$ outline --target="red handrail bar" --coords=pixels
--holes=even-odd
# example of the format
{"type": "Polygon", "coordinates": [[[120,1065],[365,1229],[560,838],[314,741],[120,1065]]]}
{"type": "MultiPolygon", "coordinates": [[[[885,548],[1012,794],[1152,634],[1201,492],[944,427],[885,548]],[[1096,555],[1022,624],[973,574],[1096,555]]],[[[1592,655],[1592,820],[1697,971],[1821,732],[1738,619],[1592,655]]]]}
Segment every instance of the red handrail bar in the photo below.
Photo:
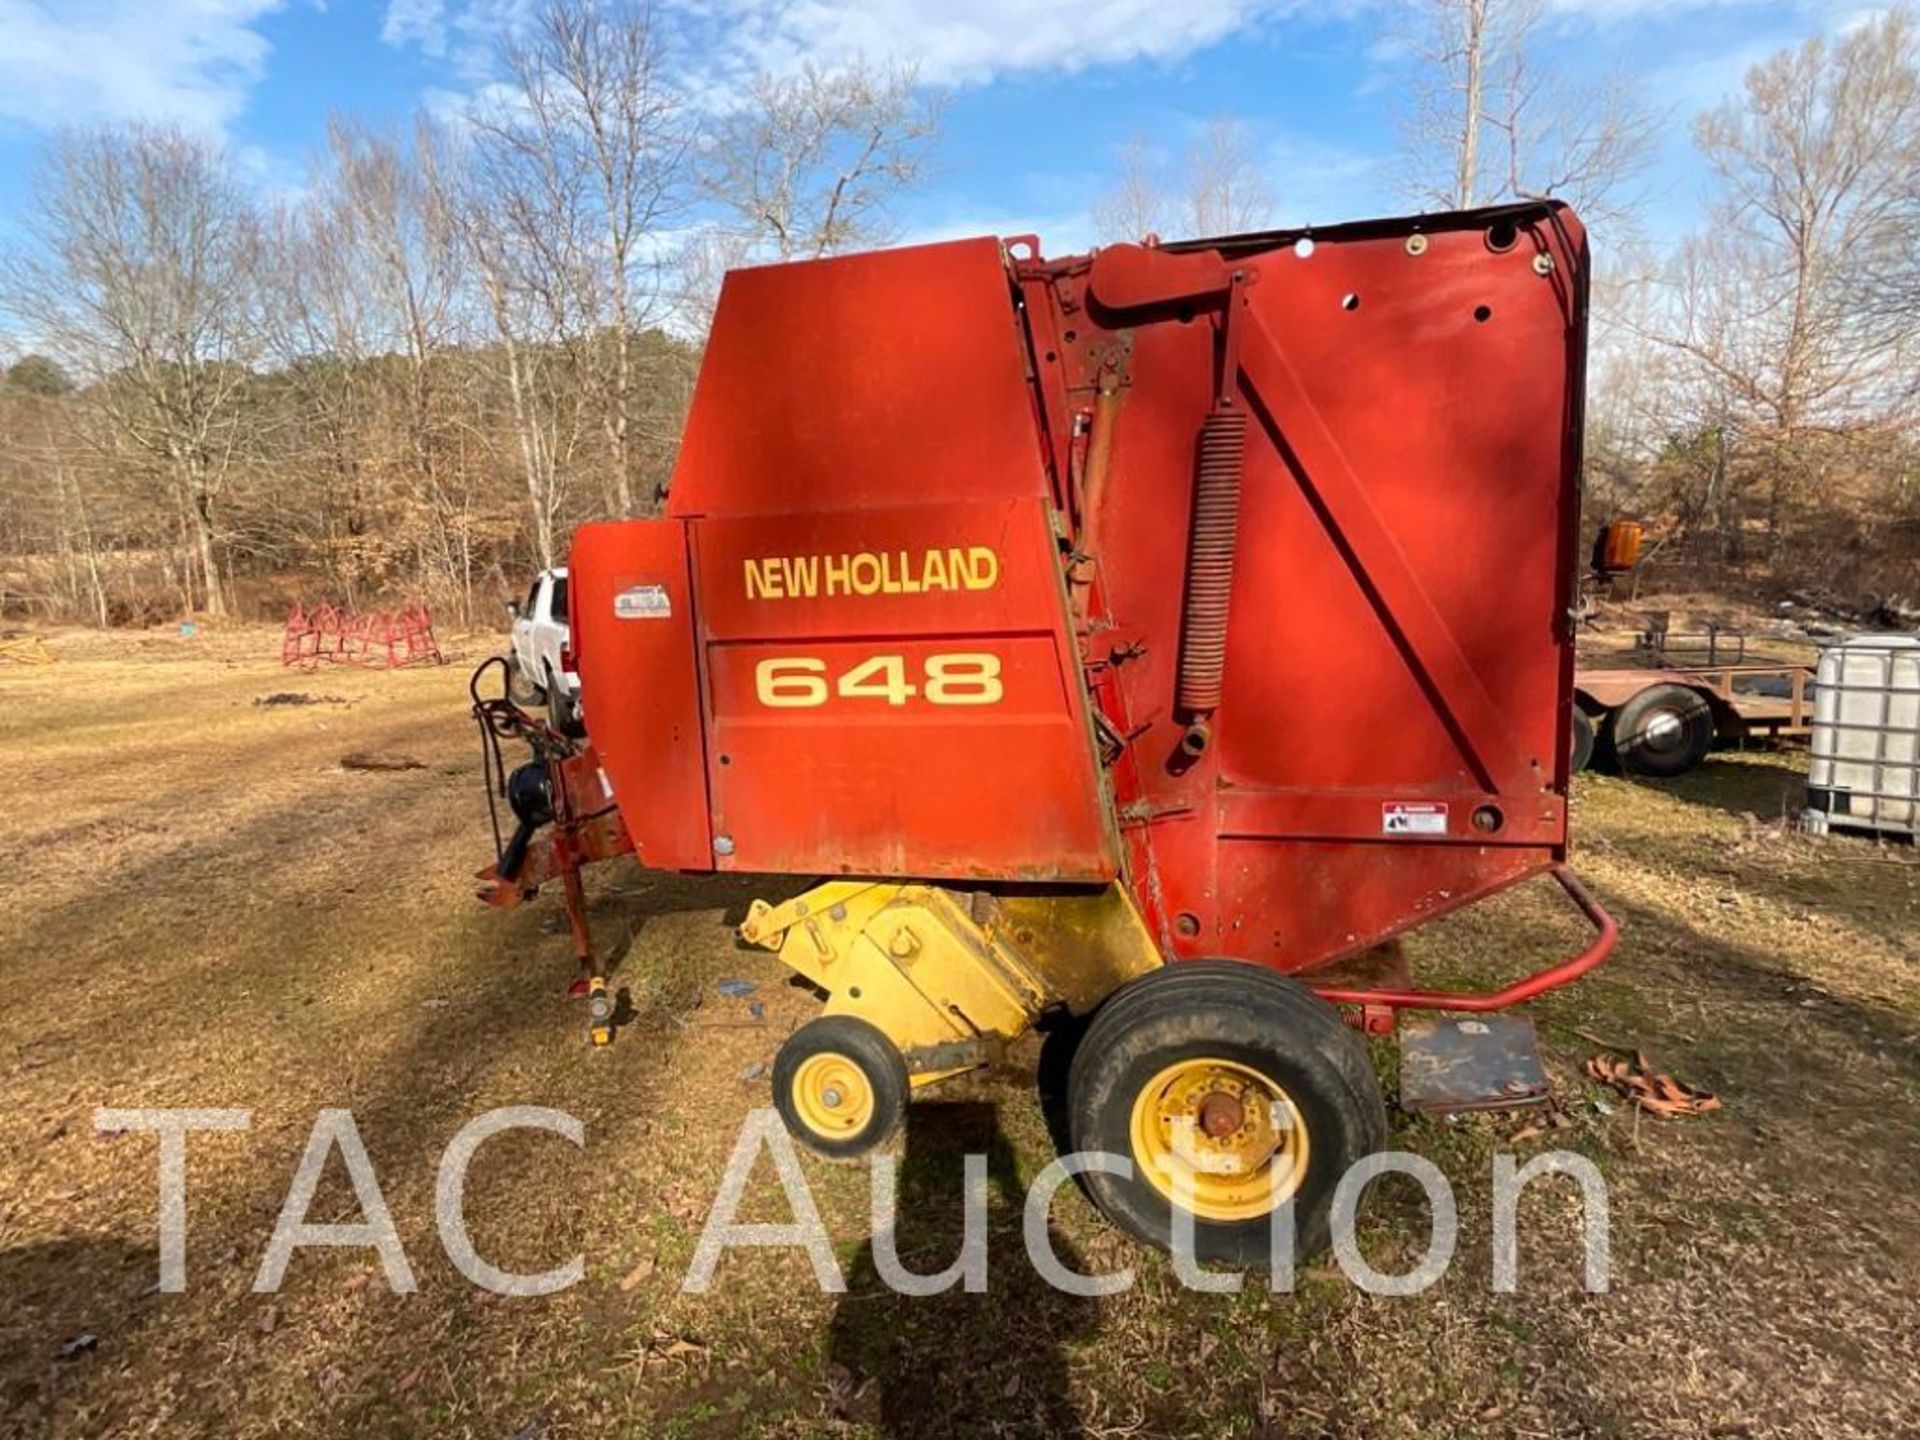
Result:
{"type": "Polygon", "coordinates": [[[1550,873],[1598,932],[1590,945],[1576,956],[1524,978],[1500,990],[1488,993],[1468,993],[1412,990],[1382,991],[1315,987],[1317,995],[1331,1003],[1382,1007],[1392,1009],[1428,1009],[1470,1012],[1488,1012],[1509,1008],[1577,979],[1601,963],[1613,951],[1619,936],[1619,925],[1567,866],[1556,864],[1550,873]]]}

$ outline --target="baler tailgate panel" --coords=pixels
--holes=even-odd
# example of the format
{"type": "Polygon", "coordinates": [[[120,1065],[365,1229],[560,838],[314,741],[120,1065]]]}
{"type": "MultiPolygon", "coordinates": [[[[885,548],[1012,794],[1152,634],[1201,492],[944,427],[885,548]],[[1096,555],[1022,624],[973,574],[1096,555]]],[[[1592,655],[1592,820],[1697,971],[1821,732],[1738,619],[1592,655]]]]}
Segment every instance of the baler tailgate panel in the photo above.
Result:
{"type": "Polygon", "coordinates": [[[1111,444],[1089,449],[1074,507],[1098,573],[1090,610],[1128,657],[1099,693],[1110,725],[1132,742],[1113,775],[1137,870],[1154,878],[1146,908],[1179,956],[1227,955],[1307,971],[1555,865],[1564,855],[1571,534],[1577,519],[1579,390],[1585,341],[1585,242],[1572,216],[1544,207],[1506,221],[1462,216],[1324,234],[1311,245],[1277,237],[1100,251],[1085,269],[1022,267],[1035,333],[1060,336],[1060,369],[1041,371],[1049,408],[1111,444]],[[1178,579],[1196,564],[1196,443],[1223,411],[1247,411],[1222,689],[1189,760],[1195,704],[1178,706],[1182,638],[1193,618],[1178,579]]]}

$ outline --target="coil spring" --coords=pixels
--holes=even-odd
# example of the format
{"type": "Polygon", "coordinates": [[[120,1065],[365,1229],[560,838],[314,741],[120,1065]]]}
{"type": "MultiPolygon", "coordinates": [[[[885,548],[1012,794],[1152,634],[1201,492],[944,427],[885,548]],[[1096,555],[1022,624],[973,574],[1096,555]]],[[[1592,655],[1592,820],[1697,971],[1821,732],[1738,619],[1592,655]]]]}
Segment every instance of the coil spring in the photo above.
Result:
{"type": "Polygon", "coordinates": [[[1189,547],[1178,685],[1178,706],[1189,715],[1207,715],[1219,706],[1222,696],[1227,628],[1249,417],[1243,410],[1216,409],[1207,416],[1200,435],[1197,479],[1189,547]]]}

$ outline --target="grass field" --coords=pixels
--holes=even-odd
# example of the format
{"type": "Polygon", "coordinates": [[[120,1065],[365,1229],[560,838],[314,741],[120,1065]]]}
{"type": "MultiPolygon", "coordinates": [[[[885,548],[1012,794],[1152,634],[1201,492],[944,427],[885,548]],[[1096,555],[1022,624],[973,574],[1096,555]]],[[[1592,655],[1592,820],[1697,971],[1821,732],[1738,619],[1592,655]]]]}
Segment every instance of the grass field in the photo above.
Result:
{"type": "MultiPolygon", "coordinates": [[[[1017,1066],[961,1080],[915,1108],[906,1137],[900,1247],[910,1265],[941,1269],[957,1248],[959,1155],[992,1157],[990,1293],[905,1300],[875,1283],[863,1167],[806,1165],[852,1288],[822,1295],[797,1251],[729,1254],[706,1296],[678,1288],[742,1119],[769,1098],[762,1066],[813,1006],[767,954],[736,948],[729,924],[774,883],[694,882],[609,865],[591,881],[594,921],[635,1013],[611,1049],[587,1048],[557,898],[505,915],[474,903],[471,875],[490,855],[463,665],[386,675],[284,673],[266,633],[58,638],[52,667],[0,670],[0,757],[11,780],[0,827],[10,884],[0,937],[0,1434],[449,1434],[511,1440],[592,1435],[1586,1436],[1889,1437],[1920,1432],[1920,948],[1920,865],[1912,849],[1800,836],[1781,823],[1799,781],[1791,758],[1730,755],[1665,788],[1584,777],[1576,793],[1578,866],[1626,928],[1615,960],[1536,1006],[1563,1122],[1539,1135],[1540,1115],[1393,1120],[1394,1142],[1437,1161],[1461,1202],[1462,1250],[1445,1280],[1417,1299],[1368,1298],[1322,1263],[1291,1294],[1200,1295],[1108,1229],[1069,1187],[1054,1210],[1058,1249],[1090,1269],[1136,1268],[1128,1293],[1073,1301],[1034,1278],[1019,1249],[1021,1192],[1053,1154],[1029,1074],[1017,1066]],[[309,1131],[323,1106],[352,1109],[419,1284],[396,1297],[369,1249],[304,1250],[277,1295],[250,1288],[309,1131]],[[488,1142],[468,1178],[467,1212],[479,1251],[498,1266],[540,1271],[583,1252],[585,1280],[547,1300],[500,1300],[463,1279],[436,1240],[432,1193],[442,1148],[473,1115],[509,1103],[558,1107],[585,1122],[585,1148],[526,1132],[488,1142]],[[1542,1184],[1524,1205],[1521,1293],[1490,1290],[1490,1157],[1554,1147],[1592,1156],[1611,1182],[1614,1289],[1584,1293],[1572,1191],[1542,1184]],[[188,1291],[157,1294],[155,1141],[93,1133],[96,1106],[239,1107],[253,1112],[250,1131],[193,1139],[188,1291]],[[1579,1077],[1591,1037],[1647,1048],[1660,1067],[1722,1096],[1722,1112],[1679,1122],[1641,1118],[1579,1077]],[[363,774],[338,764],[350,750],[414,757],[417,769],[363,774]],[[750,1002],[715,992],[728,976],[759,983],[750,1002]],[[319,696],[318,704],[263,706],[276,691],[319,696]]],[[[1458,983],[1519,970],[1577,937],[1549,885],[1446,921],[1413,943],[1423,974],[1458,983]]],[[[1362,1237],[1382,1269],[1413,1264],[1426,1232],[1418,1193],[1384,1185],[1362,1237]]],[[[317,1221],[359,1218],[337,1159],[311,1211],[317,1221]]],[[[748,1213],[784,1218],[763,1165],[748,1213]]]]}

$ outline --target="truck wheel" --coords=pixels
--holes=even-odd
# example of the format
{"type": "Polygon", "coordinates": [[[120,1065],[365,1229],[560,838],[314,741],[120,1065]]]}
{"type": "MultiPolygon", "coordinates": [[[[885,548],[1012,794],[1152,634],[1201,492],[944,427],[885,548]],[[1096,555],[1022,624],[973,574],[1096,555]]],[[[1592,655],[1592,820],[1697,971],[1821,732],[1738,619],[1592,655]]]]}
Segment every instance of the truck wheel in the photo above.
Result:
{"type": "Polygon", "coordinates": [[[1592,718],[1576,704],[1572,713],[1570,771],[1577,774],[1586,771],[1591,765],[1596,745],[1596,734],[1592,718]]]}
{"type": "Polygon", "coordinates": [[[1130,1175],[1088,1171],[1082,1177],[1090,1197],[1115,1224],[1154,1246],[1171,1250],[1174,1205],[1193,1216],[1194,1254],[1202,1260],[1246,1269],[1267,1264],[1272,1252],[1272,1215],[1289,1200],[1293,1202],[1297,1258],[1317,1254],[1330,1244],[1330,1208],[1335,1185],[1353,1163],[1384,1145],[1386,1113],[1363,1042],[1334,1009],[1297,982],[1250,963],[1178,962],[1127,984],[1097,1011],[1071,1066],[1068,1101],[1071,1143],[1076,1152],[1104,1152],[1130,1161],[1130,1175]]]}
{"type": "Polygon", "coordinates": [[[1703,696],[1685,685],[1662,683],[1643,689],[1614,711],[1609,727],[1611,749],[1624,773],[1650,778],[1671,778],[1688,772],[1704,759],[1713,742],[1715,727],[1711,708],[1703,696]]]}
{"type": "Polygon", "coordinates": [[[516,705],[528,708],[545,704],[545,693],[543,689],[529,680],[517,656],[510,654],[507,658],[507,698],[516,705]]]}
{"type": "Polygon", "coordinates": [[[794,1032],[776,1054],[772,1075],[774,1101],[788,1132],[811,1149],[834,1158],[858,1157],[882,1145],[900,1125],[908,1102],[909,1083],[905,1062],[894,1044],[873,1024],[852,1016],[829,1016],[813,1020],[794,1032]]]}
{"type": "Polygon", "coordinates": [[[577,700],[568,693],[558,676],[550,676],[544,691],[550,727],[558,733],[569,738],[578,739],[585,735],[585,731],[580,719],[577,700]]]}

